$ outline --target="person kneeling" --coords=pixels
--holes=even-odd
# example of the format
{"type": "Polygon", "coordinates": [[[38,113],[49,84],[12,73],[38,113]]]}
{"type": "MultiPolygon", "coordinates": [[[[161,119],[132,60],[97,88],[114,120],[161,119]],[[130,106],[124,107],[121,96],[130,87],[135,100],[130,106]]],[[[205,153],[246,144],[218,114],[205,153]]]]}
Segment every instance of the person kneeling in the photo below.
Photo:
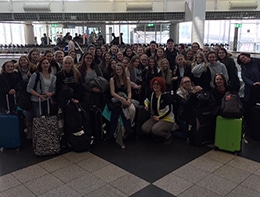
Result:
{"type": "Polygon", "coordinates": [[[147,97],[144,102],[145,108],[148,112],[149,109],[152,117],[146,121],[142,126],[142,128],[143,132],[147,133],[151,133],[157,136],[162,136],[165,140],[164,144],[170,144],[172,140],[171,128],[173,127],[174,123],[174,115],[172,111],[171,96],[167,93],[165,93],[166,87],[163,78],[159,77],[156,77],[151,80],[150,87],[152,91],[150,101],[147,97]]]}

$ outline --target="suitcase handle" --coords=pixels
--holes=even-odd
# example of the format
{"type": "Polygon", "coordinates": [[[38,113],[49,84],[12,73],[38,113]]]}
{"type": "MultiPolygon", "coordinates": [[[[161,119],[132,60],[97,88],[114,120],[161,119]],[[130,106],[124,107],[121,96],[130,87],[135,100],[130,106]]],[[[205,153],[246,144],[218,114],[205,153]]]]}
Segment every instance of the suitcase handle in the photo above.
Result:
{"type": "Polygon", "coordinates": [[[7,114],[11,113],[10,112],[10,106],[8,94],[6,94],[6,98],[7,108],[7,114]]]}
{"type": "MultiPolygon", "coordinates": [[[[49,117],[50,115],[50,99],[48,96],[47,101],[47,111],[49,117]]],[[[41,99],[39,96],[38,100],[39,98],[39,110],[40,116],[42,116],[42,112],[41,103],[41,99]]]]}
{"type": "MultiPolygon", "coordinates": [[[[8,94],[6,94],[6,98],[7,108],[7,113],[6,111],[7,114],[11,113],[10,106],[9,98],[8,94]]],[[[14,100],[16,106],[16,96],[14,93],[14,100]]]]}

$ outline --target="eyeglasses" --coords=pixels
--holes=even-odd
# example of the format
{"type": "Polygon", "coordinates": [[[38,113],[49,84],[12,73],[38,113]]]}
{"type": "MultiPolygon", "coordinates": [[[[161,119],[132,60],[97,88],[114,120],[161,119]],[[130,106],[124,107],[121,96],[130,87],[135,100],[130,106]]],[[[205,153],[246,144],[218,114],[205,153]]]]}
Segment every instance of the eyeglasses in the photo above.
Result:
{"type": "Polygon", "coordinates": [[[154,83],[152,84],[154,85],[158,85],[160,84],[156,82],[154,83]]]}
{"type": "Polygon", "coordinates": [[[189,81],[183,81],[183,84],[190,83],[191,83],[190,79],[189,81]]]}

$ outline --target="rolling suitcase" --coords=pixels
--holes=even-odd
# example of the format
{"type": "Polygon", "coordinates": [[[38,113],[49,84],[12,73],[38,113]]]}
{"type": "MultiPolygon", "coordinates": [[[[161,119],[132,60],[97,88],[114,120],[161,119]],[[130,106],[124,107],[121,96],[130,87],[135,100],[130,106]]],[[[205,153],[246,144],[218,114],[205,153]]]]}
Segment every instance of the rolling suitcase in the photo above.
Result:
{"type": "Polygon", "coordinates": [[[220,116],[218,116],[216,122],[215,142],[214,144],[216,149],[225,150],[225,151],[234,152],[238,152],[241,150],[242,132],[242,118],[236,119],[232,119],[224,118],[220,116]]]}
{"type": "MultiPolygon", "coordinates": [[[[33,151],[36,157],[37,156],[43,156],[55,154],[59,153],[61,149],[60,144],[60,136],[58,124],[58,120],[57,116],[42,116],[33,119],[32,139],[33,145],[33,151]]],[[[50,112],[49,99],[47,100],[48,114],[50,114],[50,112]]],[[[41,108],[41,101],[39,100],[40,115],[41,113],[42,115],[41,108]]]]}
{"type": "Polygon", "coordinates": [[[21,145],[21,137],[20,124],[19,117],[15,114],[10,114],[10,109],[8,96],[7,94],[6,98],[8,110],[6,114],[0,114],[0,123],[1,127],[0,132],[0,147],[1,153],[4,149],[5,148],[16,148],[18,151],[21,145]]]}
{"type": "Polygon", "coordinates": [[[206,144],[209,144],[214,142],[215,128],[215,121],[211,111],[208,111],[204,112],[195,112],[195,117],[192,119],[189,131],[188,137],[190,144],[195,145],[193,146],[198,146],[206,144]]]}

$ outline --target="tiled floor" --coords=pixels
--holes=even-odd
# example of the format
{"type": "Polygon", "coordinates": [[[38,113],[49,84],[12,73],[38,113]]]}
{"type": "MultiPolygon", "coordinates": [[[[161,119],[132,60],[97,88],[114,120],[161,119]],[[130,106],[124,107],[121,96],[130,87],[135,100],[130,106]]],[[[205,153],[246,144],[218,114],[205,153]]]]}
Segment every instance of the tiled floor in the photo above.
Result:
{"type": "Polygon", "coordinates": [[[11,173],[0,177],[0,197],[11,196],[24,196],[26,197],[33,196],[98,196],[114,197],[133,196],[180,196],[184,197],[193,196],[207,196],[211,197],[218,196],[240,197],[249,196],[260,196],[260,164],[256,162],[228,153],[212,150],[175,170],[163,177],[153,182],[149,182],[89,152],[85,153],[78,153],[70,152],[11,173]]]}
{"type": "MultiPolygon", "coordinates": [[[[216,197],[220,196],[237,197],[256,197],[260,196],[260,163],[246,158],[229,153],[213,150],[208,147],[194,147],[180,140],[175,139],[170,146],[163,145],[150,139],[129,140],[126,150],[121,150],[113,144],[105,142],[98,143],[90,152],[80,153],[76,153],[67,151],[55,157],[37,158],[33,156],[30,146],[25,146],[18,154],[13,150],[7,150],[0,154],[1,164],[0,164],[2,176],[0,176],[0,197],[11,196],[28,197],[32,196],[51,197],[56,196],[69,197],[76,196],[99,197],[123,197],[127,196],[138,197],[166,197],[170,196],[193,197],[216,197]],[[4,173],[4,164],[8,160],[16,161],[17,170],[12,169],[8,173],[4,173]],[[22,155],[27,155],[27,167],[23,166],[18,163],[22,155]]],[[[249,147],[245,144],[241,155],[246,153],[244,149],[249,151],[249,147]]],[[[258,143],[253,141],[250,145],[255,148],[258,143]]]]}

